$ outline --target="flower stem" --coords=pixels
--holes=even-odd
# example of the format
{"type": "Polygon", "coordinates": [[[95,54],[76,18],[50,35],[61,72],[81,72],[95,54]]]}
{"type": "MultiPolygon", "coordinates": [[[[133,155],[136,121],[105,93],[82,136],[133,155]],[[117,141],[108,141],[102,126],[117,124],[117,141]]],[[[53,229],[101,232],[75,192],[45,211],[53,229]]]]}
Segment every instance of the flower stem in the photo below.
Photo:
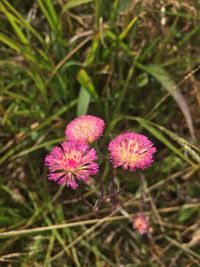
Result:
{"type": "Polygon", "coordinates": [[[98,176],[98,180],[100,187],[101,197],[100,195],[100,200],[103,200],[104,196],[104,191],[103,184],[101,176],[98,176]]]}
{"type": "Polygon", "coordinates": [[[84,196],[79,189],[78,187],[77,189],[77,193],[78,191],[79,196],[83,201],[89,208],[94,209],[94,207],[84,196]]]}
{"type": "Polygon", "coordinates": [[[145,202],[146,198],[145,187],[145,182],[143,174],[141,174],[141,185],[142,197],[140,205],[140,210],[142,214],[144,211],[145,202]]]}

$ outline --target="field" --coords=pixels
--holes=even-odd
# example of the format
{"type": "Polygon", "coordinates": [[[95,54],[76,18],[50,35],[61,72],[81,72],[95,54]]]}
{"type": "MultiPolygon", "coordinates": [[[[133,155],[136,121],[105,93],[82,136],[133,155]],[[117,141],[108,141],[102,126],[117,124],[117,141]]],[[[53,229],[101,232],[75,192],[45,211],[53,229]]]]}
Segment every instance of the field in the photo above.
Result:
{"type": "Polygon", "coordinates": [[[0,7],[0,259],[0,266],[17,267],[160,267],[200,267],[200,45],[200,2],[196,0],[142,0],[0,0],[0,7]],[[75,118],[86,113],[103,119],[106,125],[103,135],[93,145],[99,154],[100,174],[101,182],[94,176],[90,178],[90,184],[81,183],[78,190],[73,190],[65,185],[60,185],[48,179],[48,169],[45,165],[45,158],[52,148],[65,140],[64,132],[68,123],[75,118]],[[148,169],[132,171],[113,167],[109,160],[108,145],[111,139],[125,131],[132,131],[147,136],[157,148],[152,166],[148,169]],[[148,218],[150,226],[148,233],[140,234],[133,226],[133,219],[142,209],[143,214],[148,218]],[[97,206],[102,193],[102,183],[105,199],[99,210],[89,207],[87,201],[97,206]]]}

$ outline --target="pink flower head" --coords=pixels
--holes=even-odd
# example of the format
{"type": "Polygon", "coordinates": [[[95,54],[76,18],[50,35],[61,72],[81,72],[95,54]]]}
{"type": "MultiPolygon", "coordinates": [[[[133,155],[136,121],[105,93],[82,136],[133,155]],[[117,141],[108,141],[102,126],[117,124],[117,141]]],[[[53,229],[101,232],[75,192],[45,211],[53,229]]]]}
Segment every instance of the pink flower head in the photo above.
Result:
{"type": "Polygon", "coordinates": [[[122,134],[121,134],[114,138],[110,143],[108,147],[110,153],[110,157],[113,164],[114,168],[121,166],[125,169],[130,169],[130,171],[133,171],[138,168],[140,169],[144,169],[148,167],[152,164],[153,160],[153,155],[156,151],[156,149],[153,145],[153,144],[146,136],[132,132],[127,132],[122,134]]]}
{"type": "Polygon", "coordinates": [[[140,214],[136,216],[133,219],[133,228],[139,232],[141,234],[145,234],[150,232],[150,227],[148,219],[144,214],[140,214]]]}
{"type": "Polygon", "coordinates": [[[94,148],[90,149],[88,145],[86,144],[75,141],[62,142],[61,147],[55,146],[50,153],[46,156],[45,161],[46,167],[47,165],[49,169],[49,173],[48,178],[51,180],[55,181],[60,184],[65,184],[72,189],[76,189],[78,186],[78,181],[82,181],[88,184],[90,175],[94,175],[98,173],[98,164],[95,162],[98,158],[96,152],[94,148]]]}
{"type": "Polygon", "coordinates": [[[98,139],[101,135],[102,135],[105,124],[103,120],[97,117],[89,115],[85,115],[77,118],[70,122],[67,126],[66,131],[65,129],[65,134],[69,141],[70,140],[74,140],[82,142],[91,143],[98,139]]]}

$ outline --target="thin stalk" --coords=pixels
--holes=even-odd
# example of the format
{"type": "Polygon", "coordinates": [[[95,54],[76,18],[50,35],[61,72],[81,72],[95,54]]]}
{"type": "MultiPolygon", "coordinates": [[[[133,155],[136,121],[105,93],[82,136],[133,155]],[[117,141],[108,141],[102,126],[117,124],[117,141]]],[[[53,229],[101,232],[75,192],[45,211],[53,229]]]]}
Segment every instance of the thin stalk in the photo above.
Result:
{"type": "Polygon", "coordinates": [[[142,214],[144,213],[144,209],[146,197],[145,185],[145,181],[143,175],[141,175],[141,186],[142,196],[140,204],[140,210],[142,214]]]}
{"type": "Polygon", "coordinates": [[[124,87],[122,89],[121,93],[119,97],[119,99],[113,114],[113,119],[115,119],[118,114],[121,107],[122,103],[123,102],[125,97],[128,90],[128,87],[131,79],[133,75],[134,69],[135,66],[132,66],[129,70],[126,81],[125,82],[124,87]]]}
{"type": "Polygon", "coordinates": [[[88,207],[94,209],[94,207],[84,196],[80,191],[78,187],[77,189],[77,193],[78,191],[79,196],[88,207]]]}
{"type": "Polygon", "coordinates": [[[98,180],[100,187],[100,191],[101,195],[100,196],[100,200],[103,200],[104,196],[104,190],[103,186],[102,177],[100,176],[98,176],[98,180]]]}

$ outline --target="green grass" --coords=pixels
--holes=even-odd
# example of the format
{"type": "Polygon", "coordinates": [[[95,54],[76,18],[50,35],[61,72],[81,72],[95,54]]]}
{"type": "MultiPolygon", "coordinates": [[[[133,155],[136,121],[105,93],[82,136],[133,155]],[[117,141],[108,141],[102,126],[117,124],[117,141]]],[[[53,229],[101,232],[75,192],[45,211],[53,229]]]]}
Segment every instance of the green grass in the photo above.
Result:
{"type": "MultiPolygon", "coordinates": [[[[195,243],[193,238],[198,237],[200,188],[199,178],[200,160],[200,128],[199,111],[200,103],[199,82],[200,60],[199,56],[200,30],[199,22],[200,8],[198,1],[168,1],[162,8],[157,1],[105,0],[59,0],[15,1],[1,0],[0,5],[0,128],[0,266],[70,266],[124,266],[128,267],[137,266],[200,266],[200,248],[199,237],[195,243]],[[101,151],[106,154],[108,141],[121,131],[132,130],[148,135],[158,148],[154,165],[144,173],[146,184],[146,210],[150,217],[153,230],[151,237],[139,236],[133,229],[123,210],[130,214],[137,214],[141,195],[139,181],[141,173],[132,174],[119,170],[115,172],[115,182],[117,187],[126,186],[119,198],[124,204],[122,209],[116,209],[111,216],[107,217],[107,206],[102,212],[100,220],[83,204],[76,193],[48,181],[44,158],[53,146],[62,142],[66,125],[72,118],[84,114],[93,114],[103,118],[106,122],[105,134],[101,138],[99,144],[101,151]]],[[[98,192],[94,181],[91,187],[80,187],[81,191],[94,203],[98,192]]],[[[112,172],[108,163],[102,162],[101,169],[105,186],[108,186],[112,172]]]]}

